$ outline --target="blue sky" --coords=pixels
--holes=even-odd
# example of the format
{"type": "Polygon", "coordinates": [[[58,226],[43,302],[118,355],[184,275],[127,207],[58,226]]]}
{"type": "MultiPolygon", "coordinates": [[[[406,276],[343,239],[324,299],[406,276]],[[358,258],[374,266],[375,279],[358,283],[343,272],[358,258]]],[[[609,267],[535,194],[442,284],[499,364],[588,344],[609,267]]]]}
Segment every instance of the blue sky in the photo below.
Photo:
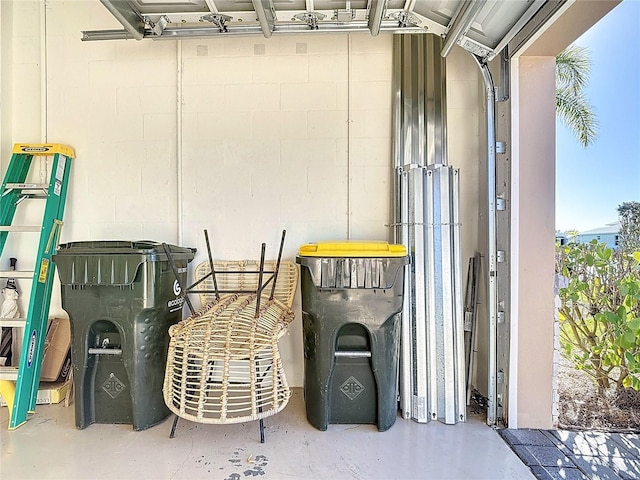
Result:
{"type": "Polygon", "coordinates": [[[563,123],[557,121],[556,158],[556,230],[586,230],[600,227],[617,220],[617,206],[626,201],[640,201],[640,0],[625,0],[574,43],[589,49],[592,62],[592,70],[586,94],[596,113],[599,123],[599,135],[594,144],[585,150],[563,123]]]}

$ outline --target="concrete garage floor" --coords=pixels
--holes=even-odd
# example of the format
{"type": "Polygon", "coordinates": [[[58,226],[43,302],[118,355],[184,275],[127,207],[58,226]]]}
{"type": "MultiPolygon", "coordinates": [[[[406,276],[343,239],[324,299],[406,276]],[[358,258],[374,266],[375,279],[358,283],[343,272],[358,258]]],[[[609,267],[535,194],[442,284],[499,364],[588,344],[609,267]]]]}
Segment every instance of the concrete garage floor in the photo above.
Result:
{"type": "Polygon", "coordinates": [[[84,430],[77,430],[74,422],[74,408],[61,405],[41,405],[26,424],[13,431],[7,431],[7,408],[0,409],[1,447],[0,479],[11,479],[222,479],[238,480],[255,477],[263,479],[527,479],[535,478],[494,429],[487,427],[480,416],[471,416],[466,423],[448,426],[434,421],[425,425],[399,419],[387,432],[381,433],[372,425],[330,425],[326,433],[317,430],[306,421],[301,389],[294,389],[291,401],[284,411],[265,420],[266,444],[260,444],[258,422],[230,425],[203,425],[180,420],[174,439],[168,439],[172,416],[161,424],[140,432],[134,432],[129,425],[92,425],[84,430]]]}

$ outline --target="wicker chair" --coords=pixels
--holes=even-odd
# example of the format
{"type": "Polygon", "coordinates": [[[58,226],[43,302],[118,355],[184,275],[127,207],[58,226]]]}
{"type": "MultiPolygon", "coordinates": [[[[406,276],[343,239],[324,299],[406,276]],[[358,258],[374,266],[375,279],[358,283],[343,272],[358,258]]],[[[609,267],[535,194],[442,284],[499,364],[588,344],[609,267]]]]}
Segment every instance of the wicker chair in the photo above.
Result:
{"type": "MultiPolygon", "coordinates": [[[[259,280],[260,261],[256,260],[226,261],[220,260],[213,262],[217,283],[218,293],[235,293],[239,291],[256,290],[259,280]]],[[[298,280],[298,269],[295,263],[290,261],[281,261],[279,271],[274,292],[274,297],[289,308],[292,308],[298,280]]],[[[209,262],[203,262],[196,267],[195,276],[205,293],[198,292],[202,306],[215,301],[215,288],[209,262]]],[[[264,264],[265,273],[274,272],[277,266],[277,260],[266,260],[264,264]]],[[[268,298],[272,290],[268,288],[263,291],[263,299],[268,298]]]]}
{"type": "Polygon", "coordinates": [[[189,291],[188,287],[185,293],[198,293],[203,306],[186,319],[170,328],[170,340],[163,392],[166,405],[178,417],[199,423],[214,424],[235,423],[260,420],[261,441],[264,441],[263,419],[280,411],[288,404],[290,393],[278,347],[278,340],[286,331],[289,324],[294,318],[292,306],[298,279],[298,270],[293,262],[265,261],[228,261],[204,262],[196,268],[195,276],[200,289],[189,291]],[[272,278],[262,284],[265,274],[271,274],[272,278]],[[270,281],[275,283],[265,288],[270,281]]]}

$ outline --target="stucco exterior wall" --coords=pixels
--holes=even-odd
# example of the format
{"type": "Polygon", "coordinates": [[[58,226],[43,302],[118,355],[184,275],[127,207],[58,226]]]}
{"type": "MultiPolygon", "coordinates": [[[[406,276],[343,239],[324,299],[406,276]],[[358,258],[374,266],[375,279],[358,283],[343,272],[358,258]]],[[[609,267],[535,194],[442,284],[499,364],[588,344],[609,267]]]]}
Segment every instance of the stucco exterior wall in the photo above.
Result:
{"type": "Polygon", "coordinates": [[[519,57],[512,65],[513,83],[512,104],[517,105],[512,112],[512,150],[513,154],[512,175],[512,246],[513,250],[512,271],[512,302],[513,324],[511,344],[510,426],[544,428],[552,427],[553,323],[554,313],[555,177],[555,127],[555,107],[555,57],[519,57]]]}

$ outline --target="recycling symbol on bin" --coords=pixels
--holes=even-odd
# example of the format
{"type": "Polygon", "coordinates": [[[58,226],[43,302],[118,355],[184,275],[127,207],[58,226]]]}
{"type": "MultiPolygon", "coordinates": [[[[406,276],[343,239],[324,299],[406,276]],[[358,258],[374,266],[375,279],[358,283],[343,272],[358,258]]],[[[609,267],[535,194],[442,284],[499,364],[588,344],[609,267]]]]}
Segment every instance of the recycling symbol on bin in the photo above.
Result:
{"type": "Polygon", "coordinates": [[[365,388],[357,379],[351,376],[340,386],[340,390],[351,400],[355,400],[365,389],[365,388]]]}

